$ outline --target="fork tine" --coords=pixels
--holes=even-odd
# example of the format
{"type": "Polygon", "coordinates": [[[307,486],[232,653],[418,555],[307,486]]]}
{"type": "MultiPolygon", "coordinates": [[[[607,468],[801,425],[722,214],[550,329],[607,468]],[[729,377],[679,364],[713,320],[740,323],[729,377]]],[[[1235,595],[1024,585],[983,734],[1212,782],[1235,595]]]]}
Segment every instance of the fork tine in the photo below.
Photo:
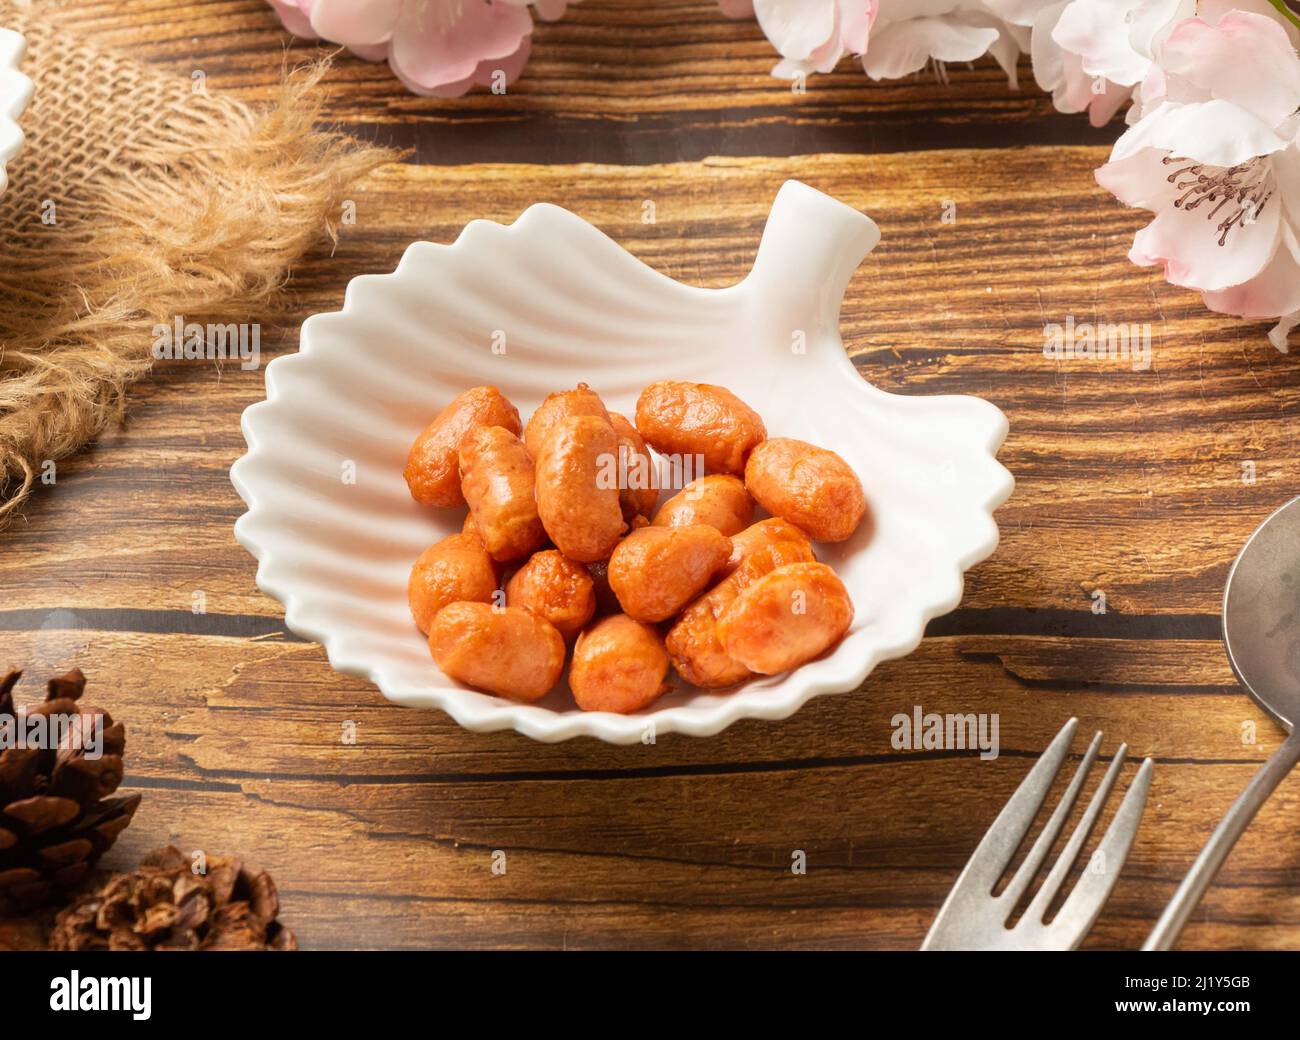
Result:
{"type": "Polygon", "coordinates": [[[1102,870],[1096,873],[1086,869],[1065,901],[1049,929],[1059,941],[1061,949],[1075,949],[1088,933],[1113,889],[1137,832],[1146,802],[1153,770],[1153,759],[1145,758],[1096,851],[1102,858],[1102,870]]]}
{"type": "Polygon", "coordinates": [[[1066,723],[1024,779],[986,832],[954,886],[954,893],[965,885],[978,885],[985,894],[990,894],[1026,835],[1067,755],[1078,725],[1078,718],[1071,718],[1066,723]]]}
{"type": "Polygon", "coordinates": [[[1127,749],[1125,744],[1121,744],[1115,754],[1111,764],[1094,793],[1088,805],[1060,855],[1025,912],[1025,917],[1030,920],[1041,921],[1077,858],[1110,794],[1126,756],[1127,749]]]}
{"type": "Polygon", "coordinates": [[[1099,730],[1095,735],[1054,811],[1024,861],[999,898],[1006,900],[1009,907],[1013,908],[1025,890],[1032,882],[1076,801],[1099,750],[1102,740],[1102,734],[1099,730]]]}

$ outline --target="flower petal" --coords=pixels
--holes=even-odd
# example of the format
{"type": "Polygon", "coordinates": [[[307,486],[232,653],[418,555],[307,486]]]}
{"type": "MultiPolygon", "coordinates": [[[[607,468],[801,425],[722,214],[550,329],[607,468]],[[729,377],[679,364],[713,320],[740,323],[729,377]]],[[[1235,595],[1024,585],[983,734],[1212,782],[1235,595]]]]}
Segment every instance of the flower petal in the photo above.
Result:
{"type": "Polygon", "coordinates": [[[1135,88],[1128,85],[1122,85],[1108,79],[1106,79],[1104,93],[1093,93],[1087,108],[1091,125],[1098,128],[1106,125],[1124,104],[1131,99],[1135,88]]]}
{"type": "Polygon", "coordinates": [[[1010,88],[1014,90],[1019,88],[1018,73],[1018,60],[1020,52],[1020,48],[1009,27],[1003,26],[999,31],[998,39],[989,47],[988,52],[1007,76],[1010,88]]]}
{"type": "Polygon", "coordinates": [[[1282,236],[1271,259],[1255,277],[1243,283],[1220,291],[1204,293],[1205,304],[1212,310],[1249,318],[1271,318],[1300,311],[1300,248],[1289,228],[1284,227],[1282,236]]]}
{"type": "Polygon", "coordinates": [[[1173,202],[1181,194],[1168,179],[1172,169],[1160,161],[1165,153],[1150,149],[1143,149],[1133,155],[1117,160],[1113,159],[1095,171],[1095,178],[1102,187],[1107,189],[1126,205],[1150,210],[1156,212],[1172,207],[1173,202]]]}
{"type": "Polygon", "coordinates": [[[873,36],[870,47],[863,58],[864,71],[874,80],[901,77],[920,70],[932,59],[947,62],[972,61],[985,54],[998,38],[999,30],[969,25],[952,18],[931,17],[910,19],[889,24],[873,36]]]}
{"type": "MultiPolygon", "coordinates": [[[[1233,211],[1226,205],[1213,217],[1214,204],[1207,202],[1194,211],[1170,207],[1160,210],[1150,224],[1135,235],[1129,259],[1141,266],[1162,264],[1167,279],[1173,284],[1208,292],[1238,287],[1256,277],[1272,259],[1279,242],[1279,206],[1266,204],[1253,223],[1236,225],[1226,236],[1225,245],[1219,245],[1218,222],[1233,211]]],[[[1300,293],[1299,279],[1295,290],[1300,293]]]]}
{"type": "Polygon", "coordinates": [[[449,25],[435,25],[427,7],[407,4],[394,31],[389,61],[394,71],[408,86],[414,83],[421,92],[464,85],[458,92],[463,93],[479,74],[479,62],[491,62],[504,69],[504,59],[518,56],[532,30],[532,18],[527,8],[501,3],[488,4],[482,0],[465,0],[459,17],[449,25]]]}
{"type": "Polygon", "coordinates": [[[1270,332],[1268,338],[1280,353],[1289,353],[1288,335],[1300,322],[1300,311],[1283,316],[1276,326],[1270,332]]]}
{"type": "Polygon", "coordinates": [[[1281,200],[1288,219],[1293,228],[1300,228],[1300,132],[1288,148],[1274,154],[1271,159],[1275,176],[1277,180],[1277,194],[1281,200]]]}
{"type": "Polygon", "coordinates": [[[1044,7],[1043,0],[984,0],[983,6],[996,17],[1010,24],[1027,27],[1033,24],[1044,7]]]}
{"type": "Polygon", "coordinates": [[[351,47],[377,44],[389,39],[402,11],[402,0],[316,0],[310,13],[312,27],[320,38],[351,47]]]}
{"type": "Polygon", "coordinates": [[[879,10],[879,0],[839,0],[839,32],[841,44],[844,50],[856,55],[860,55],[866,52],[871,29],[879,10]]]}
{"type": "MultiPolygon", "coordinates": [[[[545,21],[555,21],[562,17],[566,12],[568,4],[578,2],[578,0],[534,0],[534,7],[539,17],[545,21]]],[[[526,4],[529,0],[512,0],[510,1],[526,4]]]]}
{"type": "Polygon", "coordinates": [[[837,36],[837,11],[835,0],[753,0],[754,10],[760,27],[768,39],[783,57],[796,60],[809,60],[816,50],[837,36]]]}
{"type": "Polygon", "coordinates": [[[317,35],[312,29],[308,10],[304,9],[303,5],[296,0],[269,0],[272,7],[280,18],[285,28],[291,33],[301,38],[308,39],[316,39],[317,35]]]}
{"type": "Polygon", "coordinates": [[[391,70],[410,92],[426,97],[451,98],[462,96],[475,85],[491,86],[495,75],[499,72],[503,74],[507,83],[515,81],[527,62],[531,45],[531,37],[524,37],[520,47],[514,54],[498,59],[491,59],[480,62],[471,74],[461,79],[443,83],[430,87],[417,82],[404,75],[401,70],[390,62],[391,70]]]}
{"type": "MultiPolygon", "coordinates": [[[[1204,18],[1207,0],[1138,0],[1130,12],[1131,18],[1126,19],[1128,26],[1128,41],[1134,52],[1149,61],[1154,61],[1158,50],[1174,27],[1182,21],[1200,13],[1204,18]]],[[[1253,0],[1229,0],[1239,6],[1253,0]]]]}
{"type": "Polygon", "coordinates": [[[1061,112],[1074,113],[1084,111],[1090,102],[1092,78],[1083,73],[1079,56],[1063,49],[1054,40],[1051,34],[1064,5],[1059,4],[1042,9],[1033,23],[1030,53],[1036,82],[1044,90],[1052,93],[1054,106],[1061,112]]]}
{"type": "Polygon", "coordinates": [[[1139,10],[1144,9],[1154,23],[1160,17],[1150,9],[1155,9],[1164,14],[1164,21],[1172,19],[1180,0],[1156,0],[1143,3],[1132,0],[1073,0],[1065,8],[1052,34],[1053,39],[1063,48],[1080,56],[1081,66],[1089,75],[1102,76],[1119,84],[1131,86],[1140,82],[1150,67],[1152,59],[1136,51],[1129,33],[1122,29],[1139,10]]]}
{"type": "Polygon", "coordinates": [[[1227,167],[1239,164],[1257,156],[1268,155],[1286,147],[1289,142],[1256,117],[1225,100],[1213,99],[1208,101],[1183,104],[1166,100],[1147,114],[1119,138],[1112,151],[1111,160],[1115,161],[1129,157],[1144,148],[1153,148],[1194,159],[1209,165],[1227,167]]]}
{"type": "Polygon", "coordinates": [[[1161,52],[1161,62],[1167,75],[1181,77],[1220,99],[1244,109],[1268,127],[1275,127],[1300,107],[1300,59],[1282,26],[1271,17],[1232,10],[1213,25],[1197,17],[1183,21],[1172,31],[1161,52]]]}

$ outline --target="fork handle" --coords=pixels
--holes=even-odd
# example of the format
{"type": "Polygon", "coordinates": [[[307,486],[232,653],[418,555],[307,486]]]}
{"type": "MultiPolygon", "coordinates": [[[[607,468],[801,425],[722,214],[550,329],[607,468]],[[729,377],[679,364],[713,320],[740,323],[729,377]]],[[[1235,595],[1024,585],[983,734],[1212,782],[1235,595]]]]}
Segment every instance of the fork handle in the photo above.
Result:
{"type": "Polygon", "coordinates": [[[1300,727],[1274,752],[1231,806],[1202,850],[1141,948],[1148,951],[1170,949],[1177,940],[1192,913],[1238,839],[1279,783],[1300,760],[1300,727]]]}

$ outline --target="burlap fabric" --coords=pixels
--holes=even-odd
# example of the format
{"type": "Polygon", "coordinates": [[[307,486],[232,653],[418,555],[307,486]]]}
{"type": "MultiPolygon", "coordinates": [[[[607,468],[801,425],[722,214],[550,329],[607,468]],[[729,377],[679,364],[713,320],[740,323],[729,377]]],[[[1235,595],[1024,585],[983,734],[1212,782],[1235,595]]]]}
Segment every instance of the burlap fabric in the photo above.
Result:
{"type": "Polygon", "coordinates": [[[392,156],[315,126],[318,110],[311,91],[321,68],[289,73],[277,106],[264,110],[197,89],[192,78],[168,73],[90,44],[66,23],[56,2],[0,0],[0,24],[24,33],[29,49],[22,68],[35,84],[35,97],[21,121],[28,142],[9,167],[10,187],[0,199],[0,525],[27,496],[46,465],[75,451],[121,413],[126,387],[147,373],[152,363],[152,328],[181,314],[193,321],[244,322],[263,312],[295,263],[312,244],[334,234],[334,222],[354,181],[392,156]]]}

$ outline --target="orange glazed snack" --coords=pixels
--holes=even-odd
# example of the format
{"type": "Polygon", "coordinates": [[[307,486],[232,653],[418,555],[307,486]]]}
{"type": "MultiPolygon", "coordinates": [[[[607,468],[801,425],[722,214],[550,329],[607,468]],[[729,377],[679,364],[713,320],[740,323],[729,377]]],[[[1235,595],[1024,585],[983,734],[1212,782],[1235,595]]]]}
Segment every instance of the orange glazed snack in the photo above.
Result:
{"type": "Polygon", "coordinates": [[[837,542],[847,540],[858,527],[867,506],[859,478],[838,454],[795,439],[775,438],[766,441],[753,451],[745,468],[745,484],[753,498],[769,512],[796,525],[816,541],[837,542]]]}
{"type": "Polygon", "coordinates": [[[449,507],[465,504],[458,473],[458,451],[462,437],[474,426],[500,426],[517,435],[521,429],[519,412],[494,386],[478,386],[465,391],[452,400],[419,436],[409,451],[404,475],[413,498],[422,505],[449,507]]]}
{"type": "Polygon", "coordinates": [[[730,475],[719,474],[702,477],[690,482],[679,492],[663,504],[653,518],[653,525],[671,527],[698,524],[709,525],[729,537],[745,529],[751,522],[755,504],[740,479],[730,475]]]}
{"type": "Polygon", "coordinates": [[[748,455],[766,436],[765,426],[757,413],[727,389],[715,385],[664,380],[649,385],[640,394],[636,408],[636,427],[649,445],[662,454],[679,457],[702,455],[706,472],[742,475],[748,455]]]}
{"type": "Polygon", "coordinates": [[[666,691],[665,679],[669,664],[662,638],[653,627],[617,613],[601,620],[583,632],[576,643],[569,673],[569,683],[578,706],[583,710],[631,713],[646,707],[666,691]]]}
{"type": "Polygon", "coordinates": [[[573,560],[586,563],[607,559],[625,528],[617,484],[607,480],[610,461],[617,458],[618,438],[604,414],[600,416],[578,416],[562,419],[552,428],[536,461],[536,491],[538,512],[547,533],[558,549],[573,560]]]}
{"type": "Polygon", "coordinates": [[[722,577],[729,576],[739,565],[744,558],[763,548],[778,542],[800,542],[809,550],[806,559],[812,559],[811,546],[807,535],[799,528],[777,517],[772,517],[753,524],[732,536],[732,554],[720,573],[722,577]]]}
{"type": "Polygon", "coordinates": [[[505,590],[507,605],[525,608],[551,622],[566,640],[574,636],[593,616],[597,604],[593,580],[586,567],[569,559],[555,549],[536,553],[510,578],[505,590]]]}
{"type": "Polygon", "coordinates": [[[788,564],[814,561],[807,539],[774,540],[757,548],[743,559],[730,575],[693,603],[682,613],[667,635],[666,644],[673,665],[684,680],[697,686],[708,688],[731,686],[750,677],[752,670],[731,657],[722,646],[717,632],[717,620],[747,587],[769,572],[788,564]]]}
{"type": "Polygon", "coordinates": [[[635,531],[620,542],[611,555],[608,567],[608,580],[624,612],[638,621],[657,622],[672,617],[706,588],[713,576],[731,555],[731,540],[707,524],[672,528],[648,526],[635,531]]]}
{"type": "Polygon", "coordinates": [[[769,675],[790,670],[820,655],[843,637],[853,619],[853,607],[845,586],[830,567],[816,562],[790,564],[776,569],[752,582],[717,618],[717,636],[726,655],[754,672],[769,675]]]}
{"type": "Polygon", "coordinates": [[[408,583],[408,600],[415,623],[421,632],[427,634],[434,616],[447,604],[456,601],[491,602],[497,587],[497,580],[492,561],[478,538],[474,535],[456,534],[443,539],[426,549],[415,562],[408,583]]]}
{"type": "Polygon", "coordinates": [[[620,501],[624,514],[629,520],[637,515],[648,517],[653,513],[658,500],[658,479],[653,462],[644,440],[631,422],[625,416],[610,411],[608,418],[619,440],[620,501]]]}
{"type": "Polygon", "coordinates": [[[545,619],[519,607],[499,607],[477,602],[455,602],[446,606],[436,615],[429,633],[429,645],[433,658],[445,674],[472,687],[526,703],[539,700],[556,684],[563,669],[566,647],[560,632],[545,619]]]}
{"type": "Polygon", "coordinates": [[[497,426],[481,426],[470,429],[461,441],[459,452],[459,467],[461,486],[477,531],[490,555],[497,561],[513,560],[528,555],[546,542],[546,533],[538,516],[534,493],[534,464],[522,441],[507,429],[497,426]]]}
{"type": "Polygon", "coordinates": [[[579,383],[576,389],[552,393],[545,398],[529,419],[523,435],[524,442],[530,454],[535,460],[539,458],[546,439],[557,423],[563,419],[583,415],[601,418],[608,418],[606,409],[600,397],[584,383],[579,383]]]}

